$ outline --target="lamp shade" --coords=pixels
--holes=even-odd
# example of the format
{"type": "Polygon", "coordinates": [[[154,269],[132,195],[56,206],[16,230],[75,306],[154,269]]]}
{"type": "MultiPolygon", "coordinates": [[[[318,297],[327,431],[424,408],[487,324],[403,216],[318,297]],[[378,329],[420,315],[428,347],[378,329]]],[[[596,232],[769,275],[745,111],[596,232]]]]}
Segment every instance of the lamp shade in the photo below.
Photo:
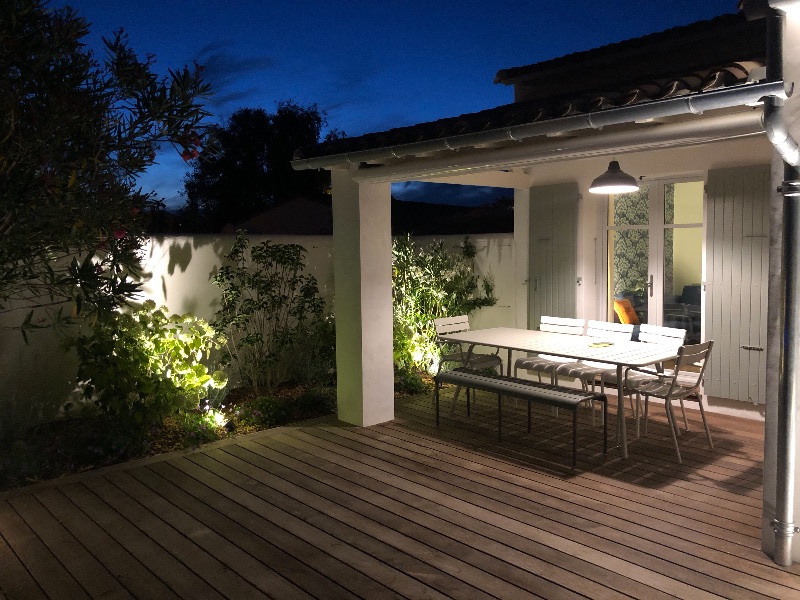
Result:
{"type": "Polygon", "coordinates": [[[589,190],[590,192],[600,194],[612,194],[632,192],[639,189],[636,179],[621,170],[618,161],[614,160],[609,163],[608,171],[593,180],[589,190]]]}

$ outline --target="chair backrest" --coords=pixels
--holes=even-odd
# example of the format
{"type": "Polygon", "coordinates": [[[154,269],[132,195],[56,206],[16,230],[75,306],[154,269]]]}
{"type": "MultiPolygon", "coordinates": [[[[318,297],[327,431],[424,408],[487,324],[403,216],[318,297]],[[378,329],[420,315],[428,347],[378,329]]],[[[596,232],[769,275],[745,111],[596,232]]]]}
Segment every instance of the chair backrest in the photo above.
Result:
{"type": "Polygon", "coordinates": [[[586,335],[595,338],[599,338],[610,341],[627,341],[631,340],[634,328],[634,324],[615,323],[604,321],[589,320],[587,323],[586,335]]]}
{"type": "Polygon", "coordinates": [[[580,335],[584,334],[585,323],[584,319],[557,317],[547,316],[542,316],[540,320],[540,331],[580,335]]]}
{"type": "Polygon", "coordinates": [[[660,344],[676,348],[681,347],[684,343],[686,335],[686,329],[658,326],[645,323],[640,325],[638,338],[640,342],[660,344]]]}
{"type": "Polygon", "coordinates": [[[621,324],[631,324],[636,325],[640,324],[639,318],[630,300],[626,298],[614,300],[614,310],[621,324]]]}
{"type": "Polygon", "coordinates": [[[673,373],[673,380],[681,385],[684,389],[688,387],[695,389],[701,385],[704,373],[713,344],[713,339],[700,344],[690,345],[684,345],[679,348],[678,355],[673,373]]]}
{"type": "Polygon", "coordinates": [[[680,301],[685,304],[696,306],[701,306],[701,284],[684,285],[680,301]]]}
{"type": "Polygon", "coordinates": [[[434,325],[437,335],[438,336],[469,331],[470,329],[468,317],[467,315],[458,315],[460,316],[438,318],[434,320],[434,325]]]}

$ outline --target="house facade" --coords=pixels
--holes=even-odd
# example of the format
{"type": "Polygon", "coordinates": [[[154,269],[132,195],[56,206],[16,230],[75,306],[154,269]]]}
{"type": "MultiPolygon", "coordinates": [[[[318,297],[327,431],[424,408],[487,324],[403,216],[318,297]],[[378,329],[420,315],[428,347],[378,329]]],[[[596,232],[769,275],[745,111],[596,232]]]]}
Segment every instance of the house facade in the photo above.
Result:
{"type": "Polygon", "coordinates": [[[535,328],[543,314],[612,320],[614,299],[631,298],[641,318],[651,323],[684,325],[695,340],[715,339],[715,352],[704,384],[710,411],[732,406],[765,415],[763,548],[781,565],[800,560],[800,544],[793,538],[796,501],[795,429],[798,308],[794,195],[797,183],[798,102],[791,97],[792,82],[800,80],[800,17],[793,2],[743,2],[741,12],[529,66],[500,70],[495,83],[514,86],[514,103],[477,113],[324,144],[298,153],[293,165],[297,168],[332,170],[339,418],[364,427],[393,419],[390,183],[420,181],[504,187],[514,189],[514,276],[516,309],[505,326],[535,328]],[[639,181],[638,193],[599,196],[588,191],[593,179],[605,171],[612,159],[639,181]]]}

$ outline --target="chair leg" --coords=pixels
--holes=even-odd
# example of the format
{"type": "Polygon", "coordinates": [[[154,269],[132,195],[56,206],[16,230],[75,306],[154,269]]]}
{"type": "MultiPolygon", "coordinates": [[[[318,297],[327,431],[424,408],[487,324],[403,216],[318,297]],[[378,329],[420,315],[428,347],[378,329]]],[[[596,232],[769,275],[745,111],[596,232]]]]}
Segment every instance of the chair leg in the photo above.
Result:
{"type": "Polygon", "coordinates": [[[685,429],[688,433],[689,427],[687,418],[684,405],[684,400],[682,397],[680,400],[681,409],[685,427],[685,429]]]}
{"type": "MultiPolygon", "coordinates": [[[[592,411],[592,427],[596,427],[596,407],[593,399],[589,400],[589,404],[592,411]]],[[[588,392],[588,383],[585,379],[581,379],[581,384],[584,391],[588,392]]],[[[594,393],[594,385],[592,391],[594,393]]]]}
{"type": "Polygon", "coordinates": [[[645,395],[644,406],[644,430],[643,437],[647,437],[648,431],[648,418],[649,400],[649,396],[645,395]]]}
{"type": "Polygon", "coordinates": [[[497,397],[498,415],[498,443],[502,442],[502,395],[498,393],[497,397]]]}
{"type": "Polygon", "coordinates": [[[438,428],[440,423],[439,416],[439,396],[440,384],[436,381],[434,388],[434,399],[435,407],[436,425],[438,428]]]}
{"type": "MultiPolygon", "coordinates": [[[[550,372],[550,376],[551,380],[550,384],[554,386],[558,385],[556,370],[554,366],[550,372]]],[[[559,410],[558,407],[551,407],[551,413],[557,418],[559,414],[559,410]]]]}
{"type": "MultiPolygon", "coordinates": [[[[451,406],[451,415],[455,414],[455,408],[460,394],[461,386],[457,385],[453,395],[451,406]]],[[[470,416],[470,408],[471,396],[469,388],[465,388],[467,415],[470,416]]],[[[472,394],[472,395],[474,399],[474,394],[472,394]]]]}
{"type": "Polygon", "coordinates": [[[676,431],[678,428],[675,418],[674,412],[672,408],[671,402],[668,398],[665,402],[666,411],[672,437],[679,463],[682,463],[682,460],[678,444],[676,431]]]}
{"type": "MultiPolygon", "coordinates": [[[[455,391],[454,390],[451,406],[451,415],[453,415],[455,411],[455,409],[458,397],[460,393],[461,387],[460,385],[457,385],[455,391]]],[[[467,394],[468,396],[468,392],[467,390],[467,394]]],[[[469,402],[469,397],[468,400],[469,402]]]]}
{"type": "MultiPolygon", "coordinates": [[[[604,382],[601,375],[600,380],[601,392],[601,394],[605,395],[605,389],[604,382]]],[[[592,383],[592,391],[595,392],[596,390],[597,379],[596,376],[592,383]]],[[[607,410],[604,410],[603,415],[607,415],[607,410]]],[[[604,421],[600,423],[605,427],[605,421],[604,421]]],[[[607,406],[607,401],[606,404],[607,406]]]]}
{"type": "Polygon", "coordinates": [[[702,400],[702,396],[700,396],[698,401],[700,409],[702,419],[703,423],[707,436],[710,448],[713,449],[713,443],[711,437],[704,410],[702,400]]]}

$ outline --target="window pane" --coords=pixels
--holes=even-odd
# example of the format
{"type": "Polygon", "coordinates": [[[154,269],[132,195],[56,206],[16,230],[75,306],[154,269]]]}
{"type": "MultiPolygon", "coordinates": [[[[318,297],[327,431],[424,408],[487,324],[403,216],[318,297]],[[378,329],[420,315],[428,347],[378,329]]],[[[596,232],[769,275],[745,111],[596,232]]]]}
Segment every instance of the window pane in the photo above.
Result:
{"type": "Polygon", "coordinates": [[[687,343],[698,343],[700,339],[700,286],[702,271],[702,227],[664,229],[664,279],[663,283],[664,297],[664,326],[687,329],[687,343]]]}
{"type": "Polygon", "coordinates": [[[636,225],[647,225],[649,221],[649,187],[643,184],[638,191],[625,194],[621,194],[612,196],[609,203],[609,208],[611,217],[610,224],[615,226],[636,225]]]}
{"type": "Polygon", "coordinates": [[[611,255],[611,264],[613,265],[611,287],[614,299],[626,299],[630,300],[638,315],[641,322],[647,322],[647,287],[649,244],[648,229],[614,230],[609,232],[609,244],[611,255]]]}
{"type": "Polygon", "coordinates": [[[703,223],[703,181],[696,182],[672,183],[665,185],[664,194],[664,204],[665,224],[682,224],[703,223]]]}

